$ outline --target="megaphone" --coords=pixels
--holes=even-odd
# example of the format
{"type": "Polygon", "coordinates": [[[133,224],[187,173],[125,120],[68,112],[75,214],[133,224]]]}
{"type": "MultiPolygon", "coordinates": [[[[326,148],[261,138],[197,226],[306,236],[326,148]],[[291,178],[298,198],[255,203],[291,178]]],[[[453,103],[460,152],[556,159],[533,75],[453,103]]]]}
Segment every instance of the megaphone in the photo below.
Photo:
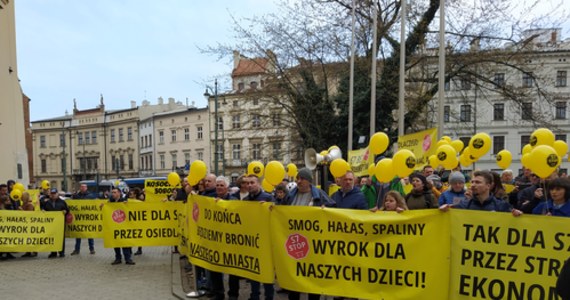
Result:
{"type": "Polygon", "coordinates": [[[316,152],[316,150],[312,148],[308,148],[305,152],[304,156],[305,166],[311,170],[314,170],[318,164],[322,162],[324,159],[324,157],[316,152]]]}
{"type": "Polygon", "coordinates": [[[324,158],[326,162],[330,162],[329,163],[338,158],[342,158],[342,153],[339,147],[337,146],[331,146],[328,151],[328,153],[324,158]]]}

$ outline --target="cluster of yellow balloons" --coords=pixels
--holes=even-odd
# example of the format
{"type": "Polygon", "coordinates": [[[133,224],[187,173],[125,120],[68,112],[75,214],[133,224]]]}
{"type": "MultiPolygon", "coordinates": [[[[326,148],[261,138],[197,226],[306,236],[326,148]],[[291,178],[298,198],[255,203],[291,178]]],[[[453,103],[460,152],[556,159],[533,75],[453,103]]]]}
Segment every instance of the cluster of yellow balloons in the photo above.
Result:
{"type": "MultiPolygon", "coordinates": [[[[188,176],[187,175],[188,183],[192,186],[197,185],[207,174],[207,167],[205,163],[203,161],[199,160],[195,160],[190,166],[190,168],[188,176]]],[[[174,186],[176,186],[171,183],[170,179],[170,175],[169,173],[169,178],[167,178],[169,183],[174,186]]],[[[173,176],[171,176],[175,178],[172,179],[175,184],[176,182],[176,178],[173,176]]],[[[178,178],[178,183],[180,182],[180,178],[178,178]]]]}
{"type": "Polygon", "coordinates": [[[395,176],[402,178],[410,175],[414,170],[417,164],[417,160],[414,154],[410,150],[402,149],[394,154],[393,158],[384,158],[379,161],[375,166],[373,164],[369,166],[369,170],[370,174],[374,174],[379,182],[384,183],[390,182],[395,176]]]}
{"type": "Polygon", "coordinates": [[[282,182],[286,174],[291,177],[295,177],[298,171],[296,165],[292,163],[287,164],[287,170],[280,161],[269,161],[265,167],[262,162],[258,161],[253,161],[248,164],[248,175],[254,175],[260,178],[264,177],[261,183],[262,187],[265,191],[269,192],[273,191],[274,187],[282,182]]]}
{"type": "Polygon", "coordinates": [[[535,174],[541,178],[545,178],[549,176],[560,166],[562,159],[568,151],[568,146],[565,141],[555,140],[555,135],[548,128],[539,128],[532,133],[529,143],[523,147],[521,161],[523,166],[531,170],[535,174]]]}
{"type": "Polygon", "coordinates": [[[25,186],[21,183],[17,182],[19,183],[15,183],[12,187],[12,191],[10,193],[10,198],[14,200],[20,200],[24,191],[25,191],[25,186]]]}
{"type": "Polygon", "coordinates": [[[466,148],[464,144],[461,140],[453,140],[448,136],[443,136],[437,143],[436,153],[428,158],[428,161],[431,166],[435,168],[439,166],[450,170],[455,168],[460,164],[465,167],[467,167],[476,161],[490,150],[491,144],[491,137],[486,133],[476,133],[470,140],[466,148]],[[457,156],[459,152],[461,155],[457,156]]]}

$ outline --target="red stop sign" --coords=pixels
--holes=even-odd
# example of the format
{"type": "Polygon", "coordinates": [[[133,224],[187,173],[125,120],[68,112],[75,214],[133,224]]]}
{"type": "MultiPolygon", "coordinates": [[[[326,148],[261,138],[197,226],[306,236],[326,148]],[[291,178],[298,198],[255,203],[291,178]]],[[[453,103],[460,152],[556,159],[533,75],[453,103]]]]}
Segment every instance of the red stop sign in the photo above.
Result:
{"type": "Polygon", "coordinates": [[[289,235],[289,236],[285,244],[286,252],[287,250],[288,255],[295,259],[301,259],[306,257],[309,251],[309,244],[307,238],[300,234],[297,233],[289,235]]]}

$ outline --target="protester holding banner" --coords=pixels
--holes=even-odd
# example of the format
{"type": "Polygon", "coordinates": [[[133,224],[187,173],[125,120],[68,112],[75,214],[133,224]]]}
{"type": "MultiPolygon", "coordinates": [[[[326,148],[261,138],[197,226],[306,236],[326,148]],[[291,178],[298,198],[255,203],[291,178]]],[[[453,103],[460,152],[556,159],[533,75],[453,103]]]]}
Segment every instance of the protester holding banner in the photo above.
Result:
{"type": "Polygon", "coordinates": [[[491,194],[491,186],[493,181],[493,177],[490,171],[484,170],[474,171],[470,187],[472,198],[466,198],[457,204],[445,204],[439,207],[441,211],[448,211],[450,207],[464,209],[488,211],[506,212],[510,212],[515,216],[519,216],[523,214],[520,210],[514,209],[512,207],[508,202],[497,199],[491,194]]]}
{"type": "Polygon", "coordinates": [[[442,193],[438,200],[440,206],[446,204],[457,204],[461,201],[465,199],[465,176],[460,172],[455,171],[450,173],[448,180],[450,187],[448,190],[442,193]]]}
{"type": "MultiPolygon", "coordinates": [[[[67,215],[69,212],[68,206],[64,200],[60,198],[57,188],[52,188],[50,191],[49,200],[44,203],[43,210],[46,211],[62,211],[64,215],[67,215]]],[[[63,242],[62,249],[59,253],[59,257],[65,257],[65,238],[63,238],[63,242]]],[[[57,257],[57,252],[52,252],[47,258],[53,258],[57,257]]],[[[65,226],[62,230],[62,234],[64,234],[65,226]]]]}
{"type": "Polygon", "coordinates": [[[376,201],[377,195],[376,188],[372,183],[372,178],[369,176],[363,176],[361,182],[361,186],[360,190],[364,195],[367,201],[368,207],[370,209],[376,207],[376,201]]]}
{"type": "Polygon", "coordinates": [[[288,193],[288,190],[285,184],[281,183],[275,187],[274,194],[274,198],[277,205],[280,205],[282,201],[284,201],[288,193]]]}
{"type": "MultiPolygon", "coordinates": [[[[30,194],[27,192],[23,192],[22,195],[22,203],[21,210],[26,211],[33,211],[36,209],[35,208],[31,201],[30,194]]],[[[37,252],[27,252],[20,257],[35,257],[37,256],[37,252]]]]}
{"type": "Polygon", "coordinates": [[[493,176],[493,183],[491,187],[491,194],[496,197],[495,198],[509,202],[509,197],[505,190],[505,189],[501,181],[501,177],[500,176],[497,172],[491,171],[491,173],[493,176]]]}
{"type": "MultiPolygon", "coordinates": [[[[94,199],[89,195],[87,184],[82,184],[80,185],[80,189],[76,193],[72,195],[72,199],[94,199]]],[[[74,250],[71,254],[72,256],[74,255],[78,255],[80,252],[81,242],[81,238],[76,238],[74,250]]],[[[92,238],[88,238],[88,242],[90,254],[95,254],[94,245],[94,239],[92,238]]]]}
{"type": "Polygon", "coordinates": [[[531,173],[530,175],[531,185],[522,190],[518,194],[518,208],[525,213],[532,213],[533,210],[540,202],[545,200],[544,196],[545,194],[544,189],[548,190],[548,185],[550,181],[558,177],[558,173],[554,172],[550,176],[545,179],[541,179],[535,174],[531,173]]]}
{"type": "Polygon", "coordinates": [[[248,196],[248,183],[245,175],[242,175],[237,178],[236,183],[239,188],[239,191],[234,194],[234,197],[237,199],[243,200],[244,199],[248,196]]]}
{"type": "Polygon", "coordinates": [[[340,189],[332,195],[332,199],[335,203],[335,207],[339,208],[352,209],[368,209],[368,204],[366,199],[364,195],[355,185],[355,177],[353,171],[347,171],[346,174],[340,177],[340,189]]]}
{"type": "MultiPolygon", "coordinates": [[[[123,255],[125,259],[125,263],[128,265],[135,265],[135,262],[131,260],[132,251],[131,247],[127,247],[119,248],[114,248],[115,256],[115,260],[110,264],[115,265],[122,264],[121,249],[123,255]]],[[[127,202],[127,198],[123,197],[121,192],[119,188],[113,187],[111,191],[111,196],[109,200],[110,203],[119,202],[127,202]]]]}
{"type": "Polygon", "coordinates": [[[402,212],[408,209],[407,205],[403,196],[399,193],[395,191],[389,191],[386,195],[386,196],[383,202],[383,206],[378,210],[383,211],[391,211],[402,212]]]}
{"type": "Polygon", "coordinates": [[[216,197],[216,175],[214,174],[208,174],[203,180],[204,187],[204,191],[200,192],[200,195],[208,197],[216,197]]]}
{"type": "Polygon", "coordinates": [[[431,191],[431,187],[429,185],[425,176],[418,173],[414,173],[409,176],[413,187],[411,192],[405,196],[407,205],[410,210],[419,209],[434,208],[438,207],[436,198],[434,196],[431,191]]]}
{"type": "MultiPolygon", "coordinates": [[[[272,195],[262,190],[259,178],[255,174],[251,174],[246,177],[248,185],[248,195],[244,200],[251,201],[274,202],[274,199],[272,195]]],[[[260,300],[260,283],[256,281],[250,281],[251,289],[250,300],[260,300]]],[[[274,284],[264,284],[264,294],[266,300],[272,300],[274,296],[274,284]]]]}
{"type": "Polygon", "coordinates": [[[556,178],[549,183],[548,188],[550,196],[547,201],[544,201],[538,204],[533,210],[533,214],[537,214],[555,216],[570,217],[570,181],[566,178],[556,178]]]}

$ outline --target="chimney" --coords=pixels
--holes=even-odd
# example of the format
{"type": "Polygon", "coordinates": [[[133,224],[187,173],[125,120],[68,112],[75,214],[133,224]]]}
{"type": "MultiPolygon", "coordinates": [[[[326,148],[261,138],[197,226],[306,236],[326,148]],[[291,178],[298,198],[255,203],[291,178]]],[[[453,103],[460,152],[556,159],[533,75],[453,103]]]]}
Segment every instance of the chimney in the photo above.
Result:
{"type": "Polygon", "coordinates": [[[161,105],[165,102],[164,101],[162,97],[159,97],[158,100],[158,104],[161,105]]]}
{"type": "Polygon", "coordinates": [[[131,108],[136,108],[137,106],[136,101],[132,100],[130,101],[131,105],[131,108]]]}
{"type": "Polygon", "coordinates": [[[478,37],[476,38],[474,38],[470,43],[470,51],[472,52],[476,52],[480,50],[480,38],[478,37]]]}
{"type": "Polygon", "coordinates": [[[239,51],[235,50],[233,51],[233,55],[234,67],[232,68],[236,69],[238,67],[241,56],[239,51]]]}

